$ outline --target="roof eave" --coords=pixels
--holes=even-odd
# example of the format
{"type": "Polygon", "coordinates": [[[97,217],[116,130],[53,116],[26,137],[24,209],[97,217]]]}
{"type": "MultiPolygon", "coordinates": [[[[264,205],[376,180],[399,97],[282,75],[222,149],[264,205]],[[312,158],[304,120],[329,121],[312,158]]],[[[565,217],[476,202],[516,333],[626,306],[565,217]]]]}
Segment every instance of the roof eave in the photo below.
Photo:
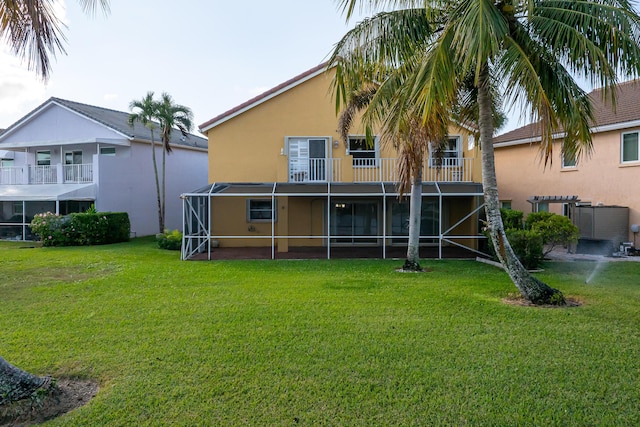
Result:
{"type": "Polygon", "coordinates": [[[327,70],[327,64],[323,63],[255,97],[227,111],[200,125],[199,130],[202,134],[206,135],[209,130],[231,119],[240,115],[269,100],[274,98],[287,91],[323,73],[327,70]]]}

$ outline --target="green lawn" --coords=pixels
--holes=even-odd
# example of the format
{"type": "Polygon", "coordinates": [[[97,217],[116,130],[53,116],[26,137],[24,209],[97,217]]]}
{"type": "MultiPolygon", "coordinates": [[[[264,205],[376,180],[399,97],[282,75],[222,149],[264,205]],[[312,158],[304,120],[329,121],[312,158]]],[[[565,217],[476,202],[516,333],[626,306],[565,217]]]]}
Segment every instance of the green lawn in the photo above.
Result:
{"type": "Polygon", "coordinates": [[[580,307],[557,309],[505,305],[501,299],[516,290],[503,272],[494,267],[471,261],[424,261],[433,271],[426,274],[404,274],[394,271],[401,261],[354,260],[181,262],[178,253],[158,250],[150,239],[138,239],[130,243],[88,248],[21,248],[16,244],[0,242],[0,356],[33,373],[97,379],[102,389],[90,404],[53,421],[49,425],[108,426],[157,425],[328,425],[361,426],[384,425],[603,425],[640,426],[640,263],[609,263],[588,284],[584,282],[596,264],[583,262],[547,264],[539,277],[585,303],[580,307]]]}

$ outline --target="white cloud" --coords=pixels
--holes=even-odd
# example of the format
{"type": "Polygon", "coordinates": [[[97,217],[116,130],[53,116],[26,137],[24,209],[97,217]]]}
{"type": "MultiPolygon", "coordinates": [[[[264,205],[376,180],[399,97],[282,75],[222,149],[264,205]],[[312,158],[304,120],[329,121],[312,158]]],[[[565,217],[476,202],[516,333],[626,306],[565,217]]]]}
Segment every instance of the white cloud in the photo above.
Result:
{"type": "Polygon", "coordinates": [[[7,47],[3,46],[0,49],[0,76],[2,76],[0,83],[0,127],[7,127],[43,101],[46,93],[46,87],[42,80],[38,79],[34,72],[27,70],[26,65],[13,55],[7,47]]]}

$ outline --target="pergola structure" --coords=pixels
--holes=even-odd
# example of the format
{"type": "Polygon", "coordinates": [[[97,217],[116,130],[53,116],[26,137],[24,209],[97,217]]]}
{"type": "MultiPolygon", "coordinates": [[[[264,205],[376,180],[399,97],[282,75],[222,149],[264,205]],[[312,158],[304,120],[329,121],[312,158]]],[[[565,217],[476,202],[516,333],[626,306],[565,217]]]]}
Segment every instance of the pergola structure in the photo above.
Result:
{"type": "MultiPolygon", "coordinates": [[[[278,239],[322,239],[326,244],[327,259],[331,259],[332,238],[369,238],[373,236],[337,236],[331,234],[331,214],[330,209],[333,198],[345,199],[380,198],[382,202],[382,224],[387,224],[387,200],[399,197],[395,183],[294,183],[275,182],[271,183],[214,183],[181,196],[183,203],[183,237],[181,259],[188,260],[199,254],[207,253],[207,259],[211,260],[211,242],[220,239],[260,239],[271,238],[271,258],[275,259],[276,246],[278,239]],[[250,197],[271,198],[272,218],[276,218],[276,198],[281,197],[319,197],[326,198],[326,231],[318,235],[277,235],[276,230],[276,221],[271,221],[271,232],[269,236],[261,235],[212,235],[212,200],[221,197],[250,197]]],[[[487,254],[455,241],[465,239],[470,240],[487,239],[482,233],[459,235],[452,233],[456,228],[480,212],[484,207],[482,186],[478,183],[457,182],[453,183],[430,182],[422,184],[422,197],[437,197],[439,208],[439,230],[438,235],[420,236],[420,239],[432,239],[438,242],[438,258],[442,258],[443,245],[450,244],[483,255],[487,254]],[[443,201],[448,197],[475,197],[475,207],[453,225],[443,228],[443,201]]],[[[407,236],[390,236],[384,225],[375,237],[381,241],[383,258],[386,258],[387,240],[407,236]]]]}
{"type": "Polygon", "coordinates": [[[537,213],[538,209],[538,205],[541,203],[557,203],[568,204],[570,211],[570,215],[571,219],[574,215],[574,211],[576,204],[580,202],[580,200],[577,195],[565,196],[542,196],[537,195],[529,197],[528,202],[532,204],[532,211],[537,213]]]}

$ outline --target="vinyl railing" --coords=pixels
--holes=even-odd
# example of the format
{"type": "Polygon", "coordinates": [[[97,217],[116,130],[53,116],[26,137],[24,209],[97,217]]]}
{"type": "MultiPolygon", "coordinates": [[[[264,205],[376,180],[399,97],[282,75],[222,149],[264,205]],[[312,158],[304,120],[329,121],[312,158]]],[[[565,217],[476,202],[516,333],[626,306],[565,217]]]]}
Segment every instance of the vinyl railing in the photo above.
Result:
{"type": "Polygon", "coordinates": [[[24,171],[22,167],[16,167],[13,166],[9,167],[0,167],[0,184],[8,185],[25,184],[24,171]]]}
{"type": "MultiPolygon", "coordinates": [[[[428,159],[423,168],[422,175],[422,181],[453,182],[470,182],[472,179],[472,158],[445,158],[440,160],[432,159],[428,159]]],[[[368,159],[353,159],[354,177],[354,182],[396,182],[398,179],[395,169],[396,159],[390,158],[368,159]]]]}
{"type": "Polygon", "coordinates": [[[341,178],[341,159],[332,159],[312,158],[310,159],[291,159],[289,166],[289,182],[327,182],[328,179],[331,182],[340,182],[341,178]]]}
{"type": "Polygon", "coordinates": [[[31,184],[47,184],[70,183],[89,183],[93,182],[93,164],[62,165],[34,165],[22,166],[0,167],[0,184],[12,185],[31,184]],[[61,170],[61,175],[58,174],[61,170]],[[27,171],[27,176],[24,175],[27,171]]]}
{"type": "Polygon", "coordinates": [[[45,165],[47,166],[39,165],[29,165],[29,184],[57,184],[57,170],[56,165],[45,165]]]}
{"type": "Polygon", "coordinates": [[[93,164],[75,164],[71,165],[64,165],[63,169],[64,183],[86,183],[93,182],[93,164]]]}

